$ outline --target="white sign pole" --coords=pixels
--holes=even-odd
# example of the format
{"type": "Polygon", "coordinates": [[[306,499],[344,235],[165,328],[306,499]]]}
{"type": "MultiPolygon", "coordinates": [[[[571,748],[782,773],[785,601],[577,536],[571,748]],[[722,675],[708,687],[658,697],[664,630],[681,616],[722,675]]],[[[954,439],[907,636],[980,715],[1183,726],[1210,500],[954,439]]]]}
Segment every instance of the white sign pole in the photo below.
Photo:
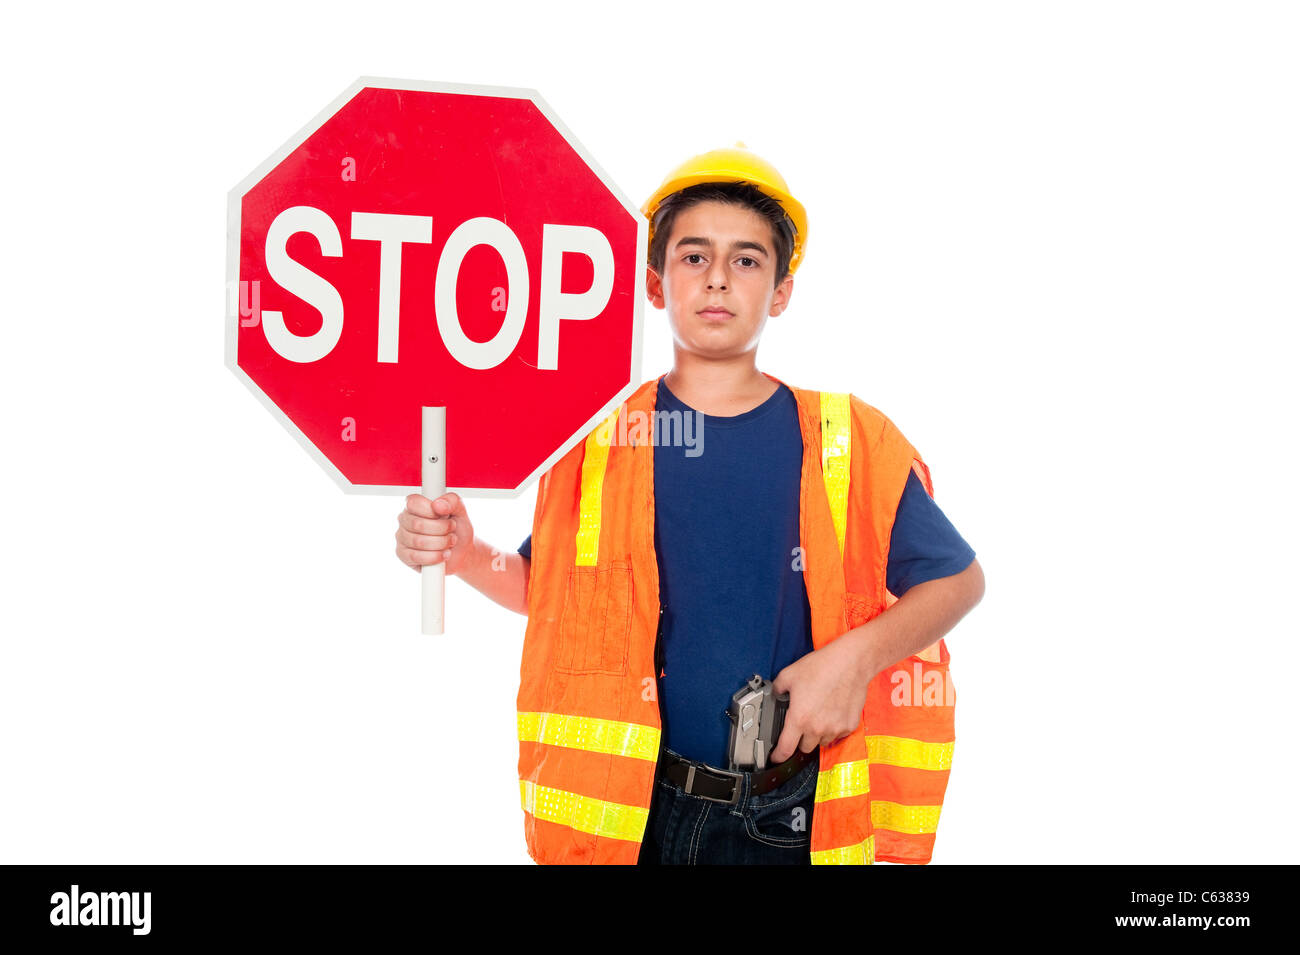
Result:
{"type": "MultiPolygon", "coordinates": [[[[422,407],[421,426],[422,445],[421,494],[432,501],[446,493],[446,407],[422,407]]],[[[444,630],[445,563],[439,563],[421,567],[422,605],[422,633],[426,635],[442,635],[444,630]]]]}

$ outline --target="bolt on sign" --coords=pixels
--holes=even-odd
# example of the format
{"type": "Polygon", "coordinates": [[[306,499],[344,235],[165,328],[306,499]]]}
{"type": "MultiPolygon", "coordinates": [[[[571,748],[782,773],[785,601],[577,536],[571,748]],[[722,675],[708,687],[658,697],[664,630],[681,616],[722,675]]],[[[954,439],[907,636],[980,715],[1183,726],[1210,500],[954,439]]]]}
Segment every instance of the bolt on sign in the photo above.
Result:
{"type": "MultiPolygon", "coordinates": [[[[639,384],[646,220],[534,90],[361,78],[232,190],[229,199],[226,363],[346,492],[439,495],[449,489],[467,497],[516,497],[625,400],[639,384]]],[[[424,633],[441,633],[444,566],[423,568],[424,633]]]]}

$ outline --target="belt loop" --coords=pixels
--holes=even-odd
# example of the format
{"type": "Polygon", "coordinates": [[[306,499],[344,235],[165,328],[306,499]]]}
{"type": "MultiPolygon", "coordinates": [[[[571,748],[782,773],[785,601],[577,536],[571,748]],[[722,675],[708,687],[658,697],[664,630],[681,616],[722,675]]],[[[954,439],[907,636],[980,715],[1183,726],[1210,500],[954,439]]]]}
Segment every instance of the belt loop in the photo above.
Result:
{"type": "Polygon", "coordinates": [[[694,764],[688,764],[687,775],[684,788],[685,792],[692,794],[692,786],[695,773],[695,768],[694,764]]]}

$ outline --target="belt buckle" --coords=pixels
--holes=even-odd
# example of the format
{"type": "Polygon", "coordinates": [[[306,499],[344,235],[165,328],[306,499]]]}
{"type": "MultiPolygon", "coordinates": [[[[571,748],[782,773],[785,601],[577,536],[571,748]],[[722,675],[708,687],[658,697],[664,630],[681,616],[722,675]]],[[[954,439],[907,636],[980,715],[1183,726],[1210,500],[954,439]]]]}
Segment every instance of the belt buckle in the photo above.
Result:
{"type": "Polygon", "coordinates": [[[729,805],[735,805],[739,803],[742,789],[741,780],[743,774],[724,770],[709,768],[708,772],[724,775],[732,778],[733,784],[731,798],[724,798],[712,796],[702,793],[696,793],[691,790],[696,771],[696,766],[693,762],[688,764],[684,791],[691,795],[711,801],[729,805]]]}

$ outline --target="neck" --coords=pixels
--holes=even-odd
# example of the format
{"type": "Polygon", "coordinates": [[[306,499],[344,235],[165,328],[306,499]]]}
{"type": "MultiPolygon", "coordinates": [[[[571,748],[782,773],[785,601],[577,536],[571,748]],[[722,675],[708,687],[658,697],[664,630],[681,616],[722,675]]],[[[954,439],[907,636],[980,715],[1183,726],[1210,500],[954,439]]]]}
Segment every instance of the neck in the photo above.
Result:
{"type": "Polygon", "coordinates": [[[779,386],[757,369],[753,352],[737,358],[723,361],[711,361],[679,350],[675,352],[674,368],[665,376],[664,381],[673,394],[690,407],[705,414],[721,416],[735,416],[758,406],[772,396],[779,386]]]}

